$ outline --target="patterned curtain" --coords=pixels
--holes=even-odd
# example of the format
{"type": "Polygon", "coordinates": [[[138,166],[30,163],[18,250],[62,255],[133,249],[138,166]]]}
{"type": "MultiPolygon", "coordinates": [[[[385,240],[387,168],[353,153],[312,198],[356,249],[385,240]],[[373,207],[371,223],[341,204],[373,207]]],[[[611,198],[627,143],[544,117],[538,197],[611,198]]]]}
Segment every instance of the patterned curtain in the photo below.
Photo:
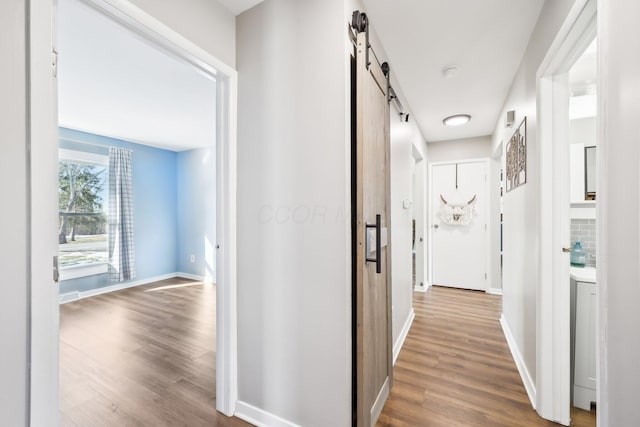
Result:
{"type": "Polygon", "coordinates": [[[120,282],[135,279],[134,228],[133,207],[134,207],[131,160],[132,152],[126,149],[110,147],[109,157],[109,277],[111,282],[120,282]]]}

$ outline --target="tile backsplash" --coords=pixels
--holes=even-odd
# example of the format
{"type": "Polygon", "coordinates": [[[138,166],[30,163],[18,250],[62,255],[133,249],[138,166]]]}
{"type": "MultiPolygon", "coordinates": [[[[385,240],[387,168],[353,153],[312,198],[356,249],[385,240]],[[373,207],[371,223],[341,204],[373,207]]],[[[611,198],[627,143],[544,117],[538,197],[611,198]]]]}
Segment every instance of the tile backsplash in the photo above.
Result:
{"type": "Polygon", "coordinates": [[[571,219],[571,242],[572,248],[576,241],[580,241],[584,250],[587,255],[587,260],[586,265],[592,267],[596,267],[596,219],[571,219]]]}

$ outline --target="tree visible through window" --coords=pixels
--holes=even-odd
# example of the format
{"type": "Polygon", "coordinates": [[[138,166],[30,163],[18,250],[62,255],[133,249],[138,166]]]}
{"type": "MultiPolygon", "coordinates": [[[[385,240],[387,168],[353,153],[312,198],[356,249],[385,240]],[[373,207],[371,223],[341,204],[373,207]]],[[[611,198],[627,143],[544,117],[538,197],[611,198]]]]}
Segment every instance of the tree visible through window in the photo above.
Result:
{"type": "Polygon", "coordinates": [[[106,206],[106,198],[108,183],[108,167],[100,164],[61,159],[59,163],[59,228],[58,232],[59,246],[59,258],[61,266],[77,266],[95,263],[108,262],[108,248],[106,206]]]}

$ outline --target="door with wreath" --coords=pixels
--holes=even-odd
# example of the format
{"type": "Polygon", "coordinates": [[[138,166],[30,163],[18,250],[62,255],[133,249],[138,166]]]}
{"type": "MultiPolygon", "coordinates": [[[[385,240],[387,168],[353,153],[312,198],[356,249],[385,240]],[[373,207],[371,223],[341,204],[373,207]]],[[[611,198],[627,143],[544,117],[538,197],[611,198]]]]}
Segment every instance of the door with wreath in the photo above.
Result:
{"type": "Polygon", "coordinates": [[[489,205],[487,185],[488,166],[485,160],[477,161],[442,163],[432,165],[431,191],[432,257],[432,284],[442,286],[479,290],[486,290],[488,281],[489,238],[488,225],[488,211],[489,205]]]}

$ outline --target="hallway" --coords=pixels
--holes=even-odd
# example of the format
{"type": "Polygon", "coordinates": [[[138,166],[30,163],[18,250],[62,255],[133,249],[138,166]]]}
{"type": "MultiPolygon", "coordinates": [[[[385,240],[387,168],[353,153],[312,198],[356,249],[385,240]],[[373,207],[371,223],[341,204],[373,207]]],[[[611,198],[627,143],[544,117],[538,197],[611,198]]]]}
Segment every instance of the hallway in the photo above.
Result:
{"type": "MultiPolygon", "coordinates": [[[[394,369],[394,382],[390,397],[378,421],[378,427],[429,426],[510,426],[551,426],[558,425],[539,418],[532,408],[505,340],[499,321],[501,309],[501,297],[481,292],[431,286],[426,293],[414,292],[414,306],[416,317],[394,369]]],[[[590,413],[572,408],[573,427],[595,427],[595,412],[590,413]]]]}

